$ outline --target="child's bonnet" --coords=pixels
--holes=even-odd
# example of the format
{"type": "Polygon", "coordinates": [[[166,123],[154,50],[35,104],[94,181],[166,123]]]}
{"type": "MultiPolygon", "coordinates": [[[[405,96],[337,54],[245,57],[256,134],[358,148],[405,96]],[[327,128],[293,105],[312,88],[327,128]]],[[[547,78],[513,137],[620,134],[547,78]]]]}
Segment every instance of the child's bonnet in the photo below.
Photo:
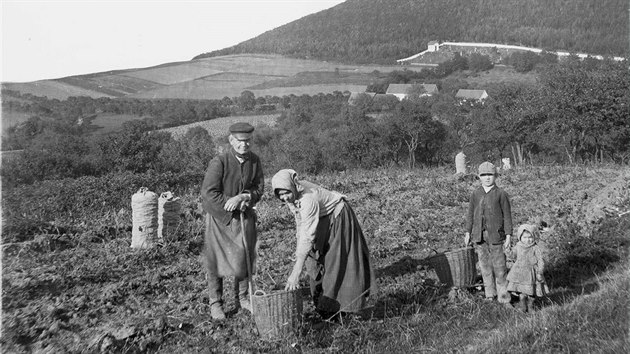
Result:
{"type": "Polygon", "coordinates": [[[519,227],[517,231],[518,242],[519,242],[521,246],[527,247],[535,245],[538,241],[538,228],[536,225],[532,224],[524,224],[520,226],[519,227]],[[529,232],[531,234],[533,241],[529,246],[526,245],[521,242],[522,235],[523,235],[525,231],[529,232]]]}

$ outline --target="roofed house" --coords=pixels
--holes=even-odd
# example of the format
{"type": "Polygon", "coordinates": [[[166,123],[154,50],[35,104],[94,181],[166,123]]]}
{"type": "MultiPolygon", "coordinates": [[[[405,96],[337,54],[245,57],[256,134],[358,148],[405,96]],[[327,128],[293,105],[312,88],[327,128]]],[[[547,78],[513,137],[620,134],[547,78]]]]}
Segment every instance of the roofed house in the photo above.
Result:
{"type": "MultiPolygon", "coordinates": [[[[400,100],[407,98],[409,90],[412,86],[418,84],[390,84],[387,89],[386,94],[391,94],[395,96],[400,100]]],[[[425,92],[419,96],[430,96],[439,92],[437,85],[433,84],[421,84],[424,88],[425,92]]]]}
{"type": "Polygon", "coordinates": [[[487,91],[483,90],[459,89],[455,96],[458,99],[465,101],[470,101],[475,100],[480,101],[484,101],[488,96],[487,91]]]}

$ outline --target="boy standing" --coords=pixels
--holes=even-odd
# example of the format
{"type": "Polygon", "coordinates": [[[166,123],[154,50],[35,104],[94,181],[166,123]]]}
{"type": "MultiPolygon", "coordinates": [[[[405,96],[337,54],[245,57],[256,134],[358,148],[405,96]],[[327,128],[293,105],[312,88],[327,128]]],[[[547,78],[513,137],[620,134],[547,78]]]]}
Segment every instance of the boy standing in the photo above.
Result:
{"type": "Polygon", "coordinates": [[[508,305],[510,304],[510,296],[507,290],[507,282],[506,278],[507,270],[504,249],[509,247],[512,228],[511,206],[508,194],[502,189],[495,185],[497,174],[495,166],[489,162],[483,162],[478,169],[481,186],[472,192],[469,203],[466,226],[465,241],[466,247],[472,243],[476,251],[483,279],[486,300],[493,300],[498,297],[499,302],[508,305]]]}

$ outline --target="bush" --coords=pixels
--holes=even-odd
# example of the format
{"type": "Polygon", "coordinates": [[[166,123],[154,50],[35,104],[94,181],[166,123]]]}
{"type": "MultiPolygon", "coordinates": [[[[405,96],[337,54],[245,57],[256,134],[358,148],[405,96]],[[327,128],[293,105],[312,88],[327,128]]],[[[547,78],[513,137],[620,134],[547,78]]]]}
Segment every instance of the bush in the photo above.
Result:
{"type": "Polygon", "coordinates": [[[564,287],[579,283],[607,269],[610,265],[627,258],[630,241],[630,218],[626,217],[618,219],[605,219],[603,223],[591,233],[574,223],[569,223],[558,227],[548,241],[549,255],[549,262],[545,272],[553,287],[564,287]]]}
{"type": "Polygon", "coordinates": [[[472,53],[468,59],[469,69],[476,72],[483,71],[491,70],[494,66],[491,61],[489,56],[476,53],[472,53]]]}

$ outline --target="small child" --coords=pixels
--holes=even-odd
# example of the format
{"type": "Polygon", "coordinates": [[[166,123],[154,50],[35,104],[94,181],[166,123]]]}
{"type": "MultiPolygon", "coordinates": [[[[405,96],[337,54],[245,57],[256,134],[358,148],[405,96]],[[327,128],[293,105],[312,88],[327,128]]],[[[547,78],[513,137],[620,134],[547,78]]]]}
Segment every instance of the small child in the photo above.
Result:
{"type": "Polygon", "coordinates": [[[495,184],[498,174],[494,165],[489,162],[483,162],[478,169],[481,186],[473,191],[470,198],[466,222],[465,245],[473,244],[478,257],[479,265],[482,274],[486,299],[491,301],[497,298],[500,303],[510,306],[511,297],[507,290],[507,282],[506,277],[507,271],[506,260],[504,249],[509,245],[512,229],[512,221],[510,200],[508,194],[495,184]]]}
{"type": "Polygon", "coordinates": [[[516,260],[509,272],[507,277],[508,283],[507,290],[519,297],[519,302],[518,307],[521,311],[526,312],[533,309],[532,305],[536,297],[545,297],[549,290],[543,278],[544,264],[543,253],[541,247],[537,244],[538,226],[531,224],[524,224],[519,227],[517,233],[518,241],[514,248],[510,247],[505,249],[506,256],[516,260]]]}

